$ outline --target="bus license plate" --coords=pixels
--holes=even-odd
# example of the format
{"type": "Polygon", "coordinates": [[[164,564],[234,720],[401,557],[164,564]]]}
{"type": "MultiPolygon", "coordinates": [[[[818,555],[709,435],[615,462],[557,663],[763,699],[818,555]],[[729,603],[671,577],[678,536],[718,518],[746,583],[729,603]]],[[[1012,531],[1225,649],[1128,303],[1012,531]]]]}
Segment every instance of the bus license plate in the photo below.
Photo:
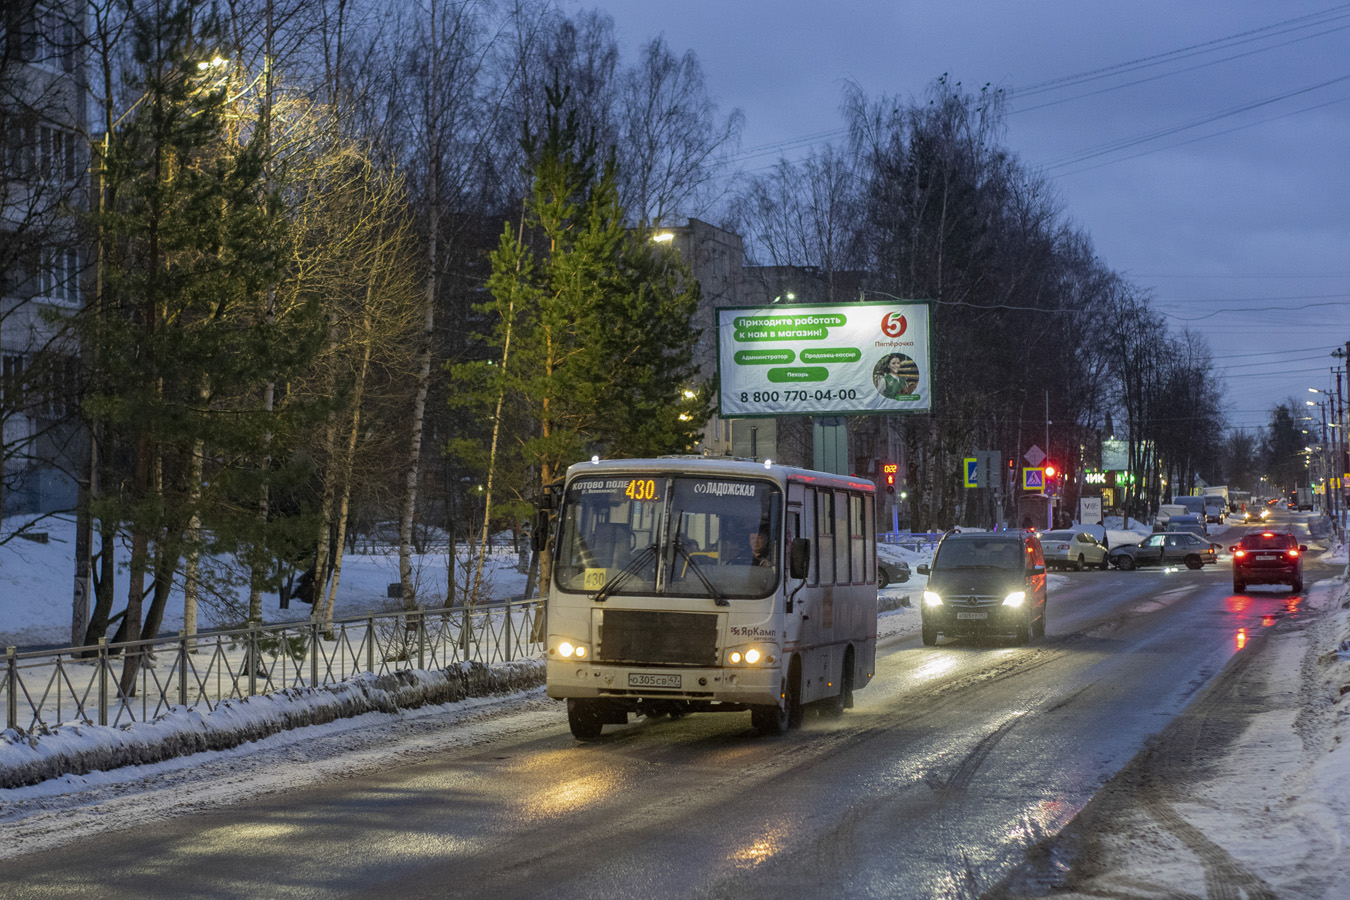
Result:
{"type": "Polygon", "coordinates": [[[983,620],[987,619],[987,612],[958,612],[956,616],[958,620],[983,620]]]}
{"type": "Polygon", "coordinates": [[[630,673],[628,677],[628,686],[633,687],[655,687],[680,689],[682,685],[682,676],[678,674],[664,674],[630,673]]]}

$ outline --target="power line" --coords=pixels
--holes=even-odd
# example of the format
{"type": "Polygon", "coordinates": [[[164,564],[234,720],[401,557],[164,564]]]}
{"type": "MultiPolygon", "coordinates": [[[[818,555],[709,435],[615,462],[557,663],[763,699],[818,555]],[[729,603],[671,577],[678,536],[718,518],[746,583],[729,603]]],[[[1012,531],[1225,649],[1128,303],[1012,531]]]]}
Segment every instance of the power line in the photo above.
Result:
{"type": "Polygon", "coordinates": [[[1247,302],[1262,303],[1273,301],[1315,300],[1350,299],[1350,293],[1335,293],[1331,294],[1315,294],[1280,296],[1258,297],[1182,298],[1163,302],[1206,303],[1243,303],[1247,302]]]}
{"type": "Polygon", "coordinates": [[[1269,371],[1265,372],[1250,373],[1222,376],[1226,379],[1255,378],[1260,378],[1271,379],[1276,376],[1282,377],[1301,374],[1322,373],[1326,371],[1323,367],[1309,369],[1284,369],[1273,373],[1269,371]]]}
{"type": "Polygon", "coordinates": [[[1308,27],[1297,23],[1323,24],[1343,17],[1337,12],[1350,8],[1350,4],[1341,4],[1318,12],[1278,22],[1193,45],[1092,70],[1037,83],[1008,92],[1010,96],[1028,96],[1082,83],[1122,72],[1159,64],[1163,62],[1193,54],[1197,51],[1204,52],[1235,42],[1250,40],[1252,36],[1293,25],[1297,27],[1308,27]],[[1309,20],[1319,20],[1328,17],[1322,22],[1313,23],[1309,20]]]}
{"type": "Polygon", "coordinates": [[[1124,138],[1087,148],[1072,155],[1047,164],[1043,168],[1048,170],[1062,168],[1124,150],[1266,106],[1297,96],[1350,80],[1350,73],[1331,79],[1249,102],[1189,121],[1167,126],[1129,138],[1124,138]]]}
{"type": "Polygon", "coordinates": [[[1190,273],[1131,273],[1131,277],[1136,279],[1157,278],[1204,279],[1264,279],[1287,280],[1306,278],[1350,278],[1350,272],[1341,273],[1272,274],[1212,274],[1190,273]]]}
{"type": "Polygon", "coordinates": [[[1237,308],[1222,308],[1197,316],[1184,316],[1162,310],[1158,311],[1163,315],[1181,321],[1189,322],[1200,321],[1225,313],[1245,313],[1279,311],[1291,312],[1331,306],[1344,306],[1344,301],[1332,301],[1328,302],[1312,303],[1293,307],[1281,305],[1277,306],[1237,308]]]}
{"type": "MultiPolygon", "coordinates": [[[[1267,373],[1269,373],[1269,363],[1245,363],[1236,365],[1219,365],[1214,367],[1216,371],[1221,371],[1226,372],[1234,369],[1257,368],[1265,368],[1267,373]]],[[[1319,355],[1308,356],[1288,357],[1285,361],[1292,362],[1306,362],[1323,358],[1319,355]]]]}
{"type": "Polygon", "coordinates": [[[1127,88],[1199,70],[1287,46],[1291,44],[1330,34],[1350,28],[1350,25],[1343,25],[1309,35],[1305,35],[1283,42],[1183,68],[1157,74],[1127,82],[1031,106],[1009,110],[1009,116],[1038,110],[1127,88]]]}
{"type": "MultiPolygon", "coordinates": [[[[1335,99],[1321,103],[1214,132],[1142,151],[1112,160],[1059,173],[1061,177],[1074,175],[1159,152],[1222,136],[1264,124],[1344,102],[1350,98],[1350,96],[1335,99]]],[[[1061,165],[1072,165],[1070,161],[1061,165]]]]}

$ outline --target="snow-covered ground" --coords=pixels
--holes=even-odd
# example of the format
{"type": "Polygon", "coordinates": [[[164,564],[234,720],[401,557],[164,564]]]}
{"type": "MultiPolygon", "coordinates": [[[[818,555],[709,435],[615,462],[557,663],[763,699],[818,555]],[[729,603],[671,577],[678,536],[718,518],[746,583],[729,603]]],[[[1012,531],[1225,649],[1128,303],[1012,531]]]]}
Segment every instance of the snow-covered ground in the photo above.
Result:
{"type": "MultiPolygon", "coordinates": [[[[1281,699],[1256,716],[1231,747],[1160,808],[1150,803],[1114,817],[1094,850],[1099,872],[1067,896],[1188,896],[1350,897],[1350,750],[1350,690],[1350,589],[1340,577],[1310,586],[1307,605],[1317,612],[1310,627],[1275,632],[1260,658],[1266,696],[1281,699]]],[[[506,736],[559,727],[560,707],[536,689],[502,698],[480,698],[389,713],[371,713],[274,735],[239,747],[146,765],[53,779],[31,786],[0,791],[0,859],[89,837],[121,823],[162,819],[438,754],[450,747],[473,747],[506,736]]],[[[0,641],[7,643],[64,643],[69,631],[70,538],[55,527],[49,545],[14,541],[0,550],[0,641]]],[[[386,606],[385,586],[395,579],[396,559],[382,553],[347,558],[337,612],[348,616],[386,606]]],[[[926,580],[916,574],[906,583],[887,589],[879,631],[884,639],[918,631],[917,602],[926,580]]],[[[520,594],[524,578],[505,555],[493,561],[497,595],[520,594]]],[[[126,737],[92,726],[72,726],[64,738],[92,746],[126,737]]],[[[22,736],[9,732],[0,743],[0,766],[14,765],[25,751],[22,736]]],[[[930,552],[882,545],[881,556],[918,566],[930,552]]],[[[1126,529],[1108,522],[1111,545],[1138,539],[1145,529],[1126,529]]],[[[1319,561],[1344,568],[1347,558],[1344,545],[1322,554],[1319,561]]],[[[299,694],[270,702],[303,705],[314,701],[299,694]]],[[[145,729],[192,726],[168,721],[132,726],[145,729]]],[[[272,597],[268,616],[284,616],[272,597]]]]}

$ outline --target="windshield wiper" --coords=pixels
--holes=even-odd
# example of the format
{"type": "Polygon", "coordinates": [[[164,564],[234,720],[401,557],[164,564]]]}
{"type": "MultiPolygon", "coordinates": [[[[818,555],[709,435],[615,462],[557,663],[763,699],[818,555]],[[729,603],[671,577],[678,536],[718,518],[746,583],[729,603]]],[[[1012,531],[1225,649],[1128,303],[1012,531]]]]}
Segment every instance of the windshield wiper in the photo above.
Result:
{"type": "Polygon", "coordinates": [[[730,606],[729,601],[718,590],[711,580],[702,571],[701,567],[695,560],[692,554],[686,550],[682,542],[677,537],[674,543],[677,552],[684,557],[689,567],[693,570],[700,581],[718,606],[730,606]]]}
{"type": "Polygon", "coordinates": [[[653,543],[630,561],[627,565],[606,582],[592,598],[593,602],[603,602],[633,576],[646,562],[654,557],[657,551],[657,545],[653,543]]]}

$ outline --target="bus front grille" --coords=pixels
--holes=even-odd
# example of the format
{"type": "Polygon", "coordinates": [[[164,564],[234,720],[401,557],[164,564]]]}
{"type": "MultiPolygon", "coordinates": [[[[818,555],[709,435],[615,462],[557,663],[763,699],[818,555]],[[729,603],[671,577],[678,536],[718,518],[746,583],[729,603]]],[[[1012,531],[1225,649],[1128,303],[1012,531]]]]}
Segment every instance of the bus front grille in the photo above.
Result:
{"type": "Polygon", "coordinates": [[[599,629],[599,639],[596,660],[600,662],[702,666],[715,666],[717,662],[717,642],[718,620],[717,615],[633,610],[604,610],[599,629]]]}

